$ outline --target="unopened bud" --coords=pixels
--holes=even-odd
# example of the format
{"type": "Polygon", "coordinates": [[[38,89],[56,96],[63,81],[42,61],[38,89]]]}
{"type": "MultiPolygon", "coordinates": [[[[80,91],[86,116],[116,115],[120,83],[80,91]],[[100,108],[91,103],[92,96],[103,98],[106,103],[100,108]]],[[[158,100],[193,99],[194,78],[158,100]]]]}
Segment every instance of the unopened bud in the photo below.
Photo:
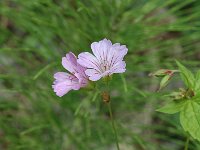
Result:
{"type": "Polygon", "coordinates": [[[160,83],[160,85],[159,90],[160,90],[168,85],[169,81],[172,76],[171,75],[167,75],[163,77],[160,83]]]}
{"type": "Polygon", "coordinates": [[[161,69],[157,71],[149,74],[149,76],[162,77],[167,76],[165,75],[170,75],[171,76],[176,72],[178,72],[178,70],[162,69],[161,69]]]}

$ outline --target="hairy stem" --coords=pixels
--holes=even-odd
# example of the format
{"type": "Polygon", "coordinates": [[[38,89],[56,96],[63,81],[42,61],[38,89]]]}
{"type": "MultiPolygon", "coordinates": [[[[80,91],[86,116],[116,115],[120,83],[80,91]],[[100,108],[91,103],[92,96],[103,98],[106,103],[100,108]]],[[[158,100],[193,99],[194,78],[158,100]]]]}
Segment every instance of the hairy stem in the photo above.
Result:
{"type": "Polygon", "coordinates": [[[115,137],[116,145],[118,150],[120,150],[118,139],[117,130],[116,131],[115,121],[114,120],[112,111],[111,106],[111,102],[106,103],[108,104],[108,107],[111,120],[113,130],[115,137]]]}

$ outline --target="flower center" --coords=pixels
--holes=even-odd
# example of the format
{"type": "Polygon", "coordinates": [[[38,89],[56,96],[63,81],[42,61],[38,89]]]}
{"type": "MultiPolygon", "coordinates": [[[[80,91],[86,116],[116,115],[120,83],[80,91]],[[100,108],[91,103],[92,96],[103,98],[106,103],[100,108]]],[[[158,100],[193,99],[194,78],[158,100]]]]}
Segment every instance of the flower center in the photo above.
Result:
{"type": "Polygon", "coordinates": [[[110,69],[109,64],[107,60],[105,60],[100,64],[101,72],[103,73],[109,70],[110,69]]]}

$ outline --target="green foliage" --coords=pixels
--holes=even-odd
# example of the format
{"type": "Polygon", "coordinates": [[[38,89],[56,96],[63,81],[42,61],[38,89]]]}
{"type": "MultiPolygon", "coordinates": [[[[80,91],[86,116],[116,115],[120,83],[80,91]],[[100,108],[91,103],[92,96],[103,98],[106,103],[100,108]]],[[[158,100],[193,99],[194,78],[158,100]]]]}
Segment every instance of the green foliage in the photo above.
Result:
{"type": "Polygon", "coordinates": [[[184,82],[187,88],[192,89],[194,89],[195,81],[196,83],[194,76],[191,71],[190,71],[179,62],[177,60],[176,62],[179,68],[182,79],[184,82]]]}
{"type": "Polygon", "coordinates": [[[185,102],[184,108],[180,113],[180,121],[182,126],[184,130],[189,132],[194,139],[196,139],[200,141],[200,117],[199,119],[200,111],[200,104],[197,103],[191,100],[188,100],[186,104],[185,102]]]}
{"type": "Polygon", "coordinates": [[[200,93],[200,70],[199,70],[196,75],[195,80],[195,84],[194,87],[195,85],[194,89],[196,93],[200,93]]]}
{"type": "MultiPolygon", "coordinates": [[[[199,70],[196,75],[195,77],[191,71],[190,71],[180,63],[181,62],[176,61],[177,65],[178,65],[181,77],[185,84],[187,89],[180,92],[178,94],[183,96],[178,99],[174,99],[174,100],[168,103],[163,107],[157,110],[157,111],[169,114],[172,114],[180,112],[180,122],[183,128],[186,132],[189,132],[192,137],[200,141],[200,130],[199,132],[200,126],[200,117],[199,119],[200,113],[200,102],[199,104],[200,98],[199,83],[199,70]]],[[[177,93],[177,92],[175,93],[176,95],[177,93]]]]}
{"type": "Polygon", "coordinates": [[[163,113],[172,114],[174,114],[179,112],[183,110],[185,105],[186,102],[187,104],[187,101],[185,100],[181,100],[177,101],[179,100],[175,101],[174,100],[169,102],[166,104],[166,105],[156,110],[163,113]]]}
{"type": "MultiPolygon", "coordinates": [[[[160,102],[160,94],[151,92],[157,90],[158,81],[148,78],[148,73],[157,68],[174,68],[174,59],[180,60],[193,71],[199,67],[200,12],[200,1],[193,0],[91,0],[0,0],[0,149],[11,150],[82,150],[93,149],[97,150],[114,149],[114,138],[110,127],[107,109],[100,98],[100,94],[84,89],[70,92],[62,98],[57,97],[52,89],[53,74],[58,71],[66,71],[61,65],[61,59],[67,52],[71,51],[77,54],[83,51],[91,51],[90,46],[92,42],[107,38],[114,43],[118,42],[127,45],[129,51],[125,58],[127,71],[121,76],[117,74],[113,76],[110,90],[112,99],[112,106],[119,135],[119,141],[122,149],[172,150],[183,149],[184,144],[182,140],[185,136],[180,128],[176,116],[172,117],[153,112],[160,102]]],[[[193,141],[190,150],[196,150],[200,147],[198,141],[193,141]]],[[[181,86],[178,82],[171,82],[166,90],[181,86]]],[[[196,81],[195,88],[198,92],[199,85],[196,81]]],[[[193,100],[199,104],[199,98],[193,100]]],[[[171,80],[176,81],[176,77],[171,80]]],[[[165,96],[162,100],[166,100],[165,96]]]]}

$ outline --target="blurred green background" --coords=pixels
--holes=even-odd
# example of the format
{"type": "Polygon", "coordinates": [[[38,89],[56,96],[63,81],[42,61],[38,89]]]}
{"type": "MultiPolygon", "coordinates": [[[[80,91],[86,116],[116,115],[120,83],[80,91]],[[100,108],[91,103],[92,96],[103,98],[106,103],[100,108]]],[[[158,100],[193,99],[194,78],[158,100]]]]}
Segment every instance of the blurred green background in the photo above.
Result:
{"type": "MultiPolygon", "coordinates": [[[[165,103],[165,99],[156,92],[160,80],[147,77],[150,72],[163,68],[176,69],[175,59],[179,60],[190,69],[194,71],[200,67],[200,0],[188,0],[0,0],[0,150],[116,150],[115,143],[107,108],[102,101],[100,96],[91,91],[82,90],[78,91],[71,91],[62,98],[57,97],[52,89],[53,74],[58,71],[66,71],[61,65],[61,59],[67,52],[71,51],[77,54],[84,51],[91,51],[90,46],[92,42],[108,38],[114,43],[118,42],[127,45],[129,51],[125,58],[127,65],[127,70],[123,75],[115,74],[111,84],[112,107],[117,126],[121,150],[183,150],[186,135],[180,126],[178,116],[162,114],[154,111],[165,103]]],[[[183,85],[176,76],[173,81],[162,93],[166,93],[183,85]]],[[[192,139],[190,143],[190,150],[200,150],[200,143],[192,139]]]]}

